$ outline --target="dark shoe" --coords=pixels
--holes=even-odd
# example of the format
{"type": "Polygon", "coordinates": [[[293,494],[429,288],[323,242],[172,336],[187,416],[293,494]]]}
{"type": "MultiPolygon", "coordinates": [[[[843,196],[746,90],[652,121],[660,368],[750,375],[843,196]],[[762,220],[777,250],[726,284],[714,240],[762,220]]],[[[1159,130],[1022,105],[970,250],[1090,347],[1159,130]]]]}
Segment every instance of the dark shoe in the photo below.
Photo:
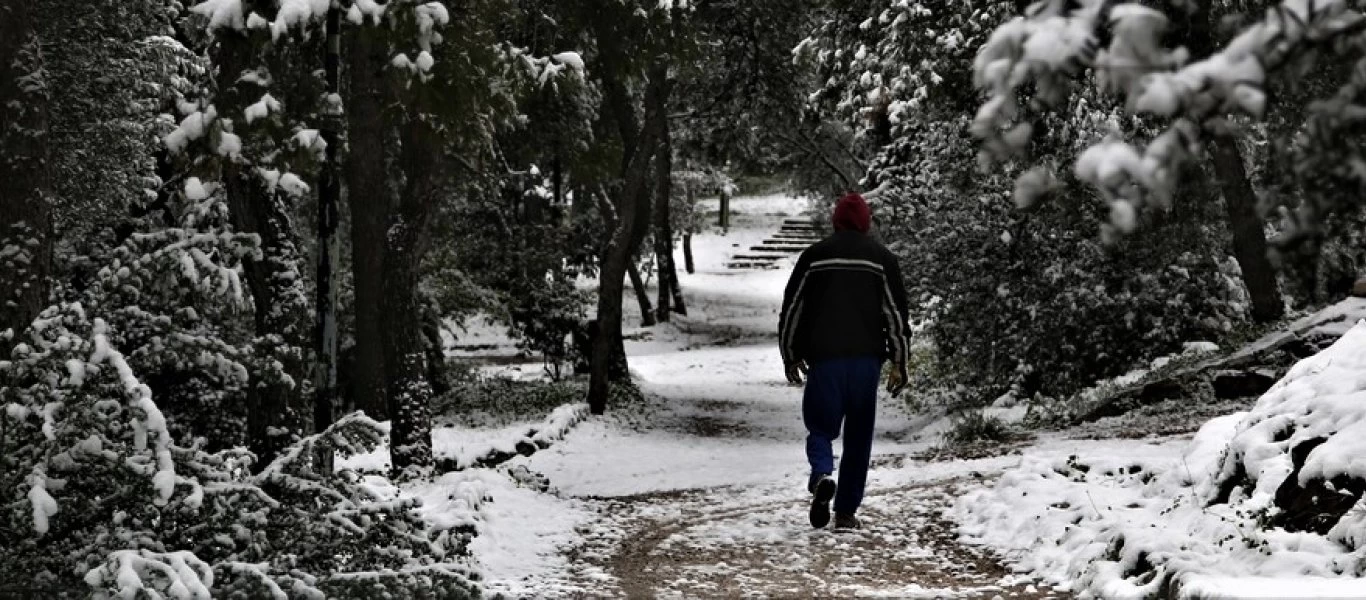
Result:
{"type": "Polygon", "coordinates": [[[836,513],[834,521],[834,528],[837,530],[857,530],[861,529],[861,524],[856,515],[844,513],[836,513]]]}
{"type": "Polygon", "coordinates": [[[820,478],[811,488],[813,496],[810,512],[810,523],[815,528],[825,527],[830,521],[831,517],[830,504],[836,493],[836,481],[827,475],[820,478]]]}

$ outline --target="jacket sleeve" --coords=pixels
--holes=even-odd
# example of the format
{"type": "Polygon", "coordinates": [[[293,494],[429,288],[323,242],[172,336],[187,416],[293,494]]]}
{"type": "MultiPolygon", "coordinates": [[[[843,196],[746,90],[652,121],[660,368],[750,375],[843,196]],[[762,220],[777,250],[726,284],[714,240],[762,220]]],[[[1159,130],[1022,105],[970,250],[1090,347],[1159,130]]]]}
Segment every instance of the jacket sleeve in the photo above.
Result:
{"type": "Polygon", "coordinates": [[[798,328],[806,287],[806,282],[809,271],[810,259],[807,252],[803,252],[799,258],[786,286],[779,321],[779,344],[784,364],[787,365],[802,359],[797,350],[798,328]]]}
{"type": "Polygon", "coordinates": [[[884,302],[888,316],[887,332],[887,343],[893,364],[904,378],[908,373],[909,348],[910,344],[909,309],[904,281],[897,259],[888,251],[883,258],[884,279],[886,286],[884,302]]]}

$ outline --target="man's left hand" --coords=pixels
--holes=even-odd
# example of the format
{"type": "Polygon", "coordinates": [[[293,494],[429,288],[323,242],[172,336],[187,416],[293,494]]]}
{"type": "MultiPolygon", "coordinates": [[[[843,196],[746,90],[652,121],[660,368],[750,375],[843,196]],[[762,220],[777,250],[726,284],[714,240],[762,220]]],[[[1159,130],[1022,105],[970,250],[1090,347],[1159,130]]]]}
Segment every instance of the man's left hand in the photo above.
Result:
{"type": "Polygon", "coordinates": [[[807,373],[808,367],[804,361],[799,360],[785,365],[786,376],[789,383],[800,386],[803,382],[803,375],[807,373]]]}

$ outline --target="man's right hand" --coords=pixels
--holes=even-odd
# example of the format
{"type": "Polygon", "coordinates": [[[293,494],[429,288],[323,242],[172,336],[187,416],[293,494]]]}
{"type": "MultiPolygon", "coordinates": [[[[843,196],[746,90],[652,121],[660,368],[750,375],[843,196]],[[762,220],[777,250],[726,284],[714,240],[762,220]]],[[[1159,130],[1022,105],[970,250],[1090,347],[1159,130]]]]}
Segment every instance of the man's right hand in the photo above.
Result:
{"type": "Polygon", "coordinates": [[[894,366],[888,373],[886,387],[887,391],[894,397],[899,395],[902,390],[906,387],[906,378],[902,369],[894,366]]]}
{"type": "Polygon", "coordinates": [[[789,383],[795,385],[801,385],[803,382],[803,375],[807,372],[808,368],[805,362],[799,360],[785,365],[786,376],[789,383]]]}

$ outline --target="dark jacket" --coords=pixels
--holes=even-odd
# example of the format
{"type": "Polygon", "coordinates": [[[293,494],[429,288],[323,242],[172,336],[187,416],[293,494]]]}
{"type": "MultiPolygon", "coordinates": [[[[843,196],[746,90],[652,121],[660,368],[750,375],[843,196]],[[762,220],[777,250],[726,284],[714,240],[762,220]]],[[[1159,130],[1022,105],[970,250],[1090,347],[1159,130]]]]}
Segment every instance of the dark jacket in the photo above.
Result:
{"type": "Polygon", "coordinates": [[[809,363],[832,358],[873,356],[891,360],[905,374],[909,336],[907,301],[902,276],[895,257],[884,247],[867,235],[851,231],[839,231],[803,251],[787,285],[779,323],[780,345],[785,365],[801,360],[809,363]]]}

